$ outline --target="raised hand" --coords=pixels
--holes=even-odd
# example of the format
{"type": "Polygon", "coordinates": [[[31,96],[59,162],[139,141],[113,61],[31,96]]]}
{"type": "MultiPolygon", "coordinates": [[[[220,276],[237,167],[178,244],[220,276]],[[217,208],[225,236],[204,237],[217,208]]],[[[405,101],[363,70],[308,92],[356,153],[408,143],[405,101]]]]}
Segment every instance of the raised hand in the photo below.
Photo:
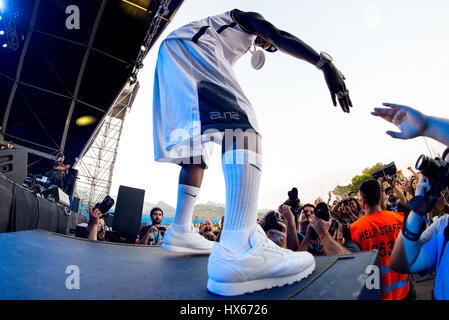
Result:
{"type": "Polygon", "coordinates": [[[371,115],[378,116],[396,125],[401,132],[387,131],[386,133],[392,137],[398,139],[411,139],[423,135],[425,130],[427,126],[427,117],[420,112],[410,107],[406,106],[388,103],[384,103],[383,105],[389,108],[375,108],[371,115]]]}
{"type": "Polygon", "coordinates": [[[420,195],[424,197],[425,197],[429,190],[431,190],[431,186],[429,181],[428,178],[422,175],[419,180],[415,195],[417,196],[420,195]]]}
{"type": "Polygon", "coordinates": [[[278,212],[281,214],[285,221],[294,221],[294,216],[292,212],[291,211],[291,207],[287,205],[280,205],[278,208],[278,212]]]}
{"type": "Polygon", "coordinates": [[[350,113],[350,107],[353,107],[352,102],[349,96],[349,91],[346,87],[344,80],[346,79],[342,73],[336,68],[332,62],[325,65],[322,69],[324,74],[325,80],[329,89],[334,106],[337,106],[337,99],[344,113],[350,113]]]}
{"type": "Polygon", "coordinates": [[[90,208],[89,213],[90,218],[89,221],[90,223],[91,221],[92,225],[97,225],[99,220],[100,219],[102,215],[101,211],[97,208],[90,208]]]}
{"type": "Polygon", "coordinates": [[[317,234],[320,235],[329,230],[332,223],[332,221],[331,220],[327,221],[325,221],[315,216],[311,219],[310,224],[310,226],[314,229],[317,234]]]}
{"type": "Polygon", "coordinates": [[[267,237],[277,244],[278,245],[283,248],[286,248],[287,232],[287,228],[285,224],[281,222],[278,222],[278,226],[279,224],[283,230],[281,231],[275,229],[271,229],[267,231],[267,237]]]}

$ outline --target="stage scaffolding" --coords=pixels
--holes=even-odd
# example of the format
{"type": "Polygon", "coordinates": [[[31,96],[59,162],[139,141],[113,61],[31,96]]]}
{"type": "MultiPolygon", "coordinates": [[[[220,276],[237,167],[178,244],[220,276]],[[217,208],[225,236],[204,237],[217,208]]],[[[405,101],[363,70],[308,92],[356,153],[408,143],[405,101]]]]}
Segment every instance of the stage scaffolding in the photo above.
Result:
{"type": "Polygon", "coordinates": [[[139,88],[139,82],[135,82],[134,84],[126,86],[116,100],[113,106],[103,119],[87,145],[81,156],[76,162],[74,168],[78,170],[78,180],[77,180],[74,195],[80,198],[80,210],[84,211],[97,203],[102,201],[104,197],[110,193],[113,172],[122,131],[126,115],[129,111],[139,88]]]}

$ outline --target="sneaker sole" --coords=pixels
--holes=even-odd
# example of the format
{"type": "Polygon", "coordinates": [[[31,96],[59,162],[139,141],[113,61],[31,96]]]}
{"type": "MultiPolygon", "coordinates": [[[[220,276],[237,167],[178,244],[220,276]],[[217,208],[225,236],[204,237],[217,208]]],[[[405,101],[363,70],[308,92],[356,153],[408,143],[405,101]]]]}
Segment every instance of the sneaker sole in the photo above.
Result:
{"type": "Polygon", "coordinates": [[[276,287],[281,287],[286,285],[290,285],[301,280],[306,278],[314,272],[315,268],[315,262],[311,266],[306,269],[298,274],[292,275],[287,277],[262,279],[254,280],[243,282],[232,283],[216,282],[208,278],[207,289],[211,292],[218,295],[225,296],[235,296],[262,290],[270,289],[276,287]]]}
{"type": "Polygon", "coordinates": [[[165,250],[167,251],[180,253],[184,253],[203,254],[210,254],[212,250],[212,248],[210,249],[197,249],[182,247],[171,245],[165,244],[165,243],[160,247],[165,250]]]}

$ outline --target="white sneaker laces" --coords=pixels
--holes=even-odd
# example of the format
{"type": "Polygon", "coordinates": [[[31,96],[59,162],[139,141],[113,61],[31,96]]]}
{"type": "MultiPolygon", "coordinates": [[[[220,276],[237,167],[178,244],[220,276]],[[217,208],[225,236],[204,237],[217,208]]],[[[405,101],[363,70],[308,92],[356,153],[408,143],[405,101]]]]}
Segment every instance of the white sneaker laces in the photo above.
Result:
{"type": "Polygon", "coordinates": [[[272,250],[280,253],[285,254],[285,249],[282,248],[269,239],[266,239],[263,245],[264,248],[270,249],[272,250]]]}

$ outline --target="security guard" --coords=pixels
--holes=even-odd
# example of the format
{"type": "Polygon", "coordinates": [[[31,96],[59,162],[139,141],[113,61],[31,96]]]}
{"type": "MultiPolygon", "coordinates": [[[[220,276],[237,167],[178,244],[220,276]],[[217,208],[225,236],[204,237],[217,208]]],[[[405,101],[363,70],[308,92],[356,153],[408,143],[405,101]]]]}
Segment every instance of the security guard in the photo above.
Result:
{"type": "Polygon", "coordinates": [[[363,251],[379,250],[381,268],[382,300],[402,300],[409,294],[409,287],[408,275],[396,272],[389,268],[389,264],[390,256],[397,238],[402,228],[404,218],[401,214],[381,209],[381,187],[377,180],[371,179],[363,182],[360,186],[361,205],[367,214],[349,226],[352,240],[357,242],[361,247],[363,251]]]}

